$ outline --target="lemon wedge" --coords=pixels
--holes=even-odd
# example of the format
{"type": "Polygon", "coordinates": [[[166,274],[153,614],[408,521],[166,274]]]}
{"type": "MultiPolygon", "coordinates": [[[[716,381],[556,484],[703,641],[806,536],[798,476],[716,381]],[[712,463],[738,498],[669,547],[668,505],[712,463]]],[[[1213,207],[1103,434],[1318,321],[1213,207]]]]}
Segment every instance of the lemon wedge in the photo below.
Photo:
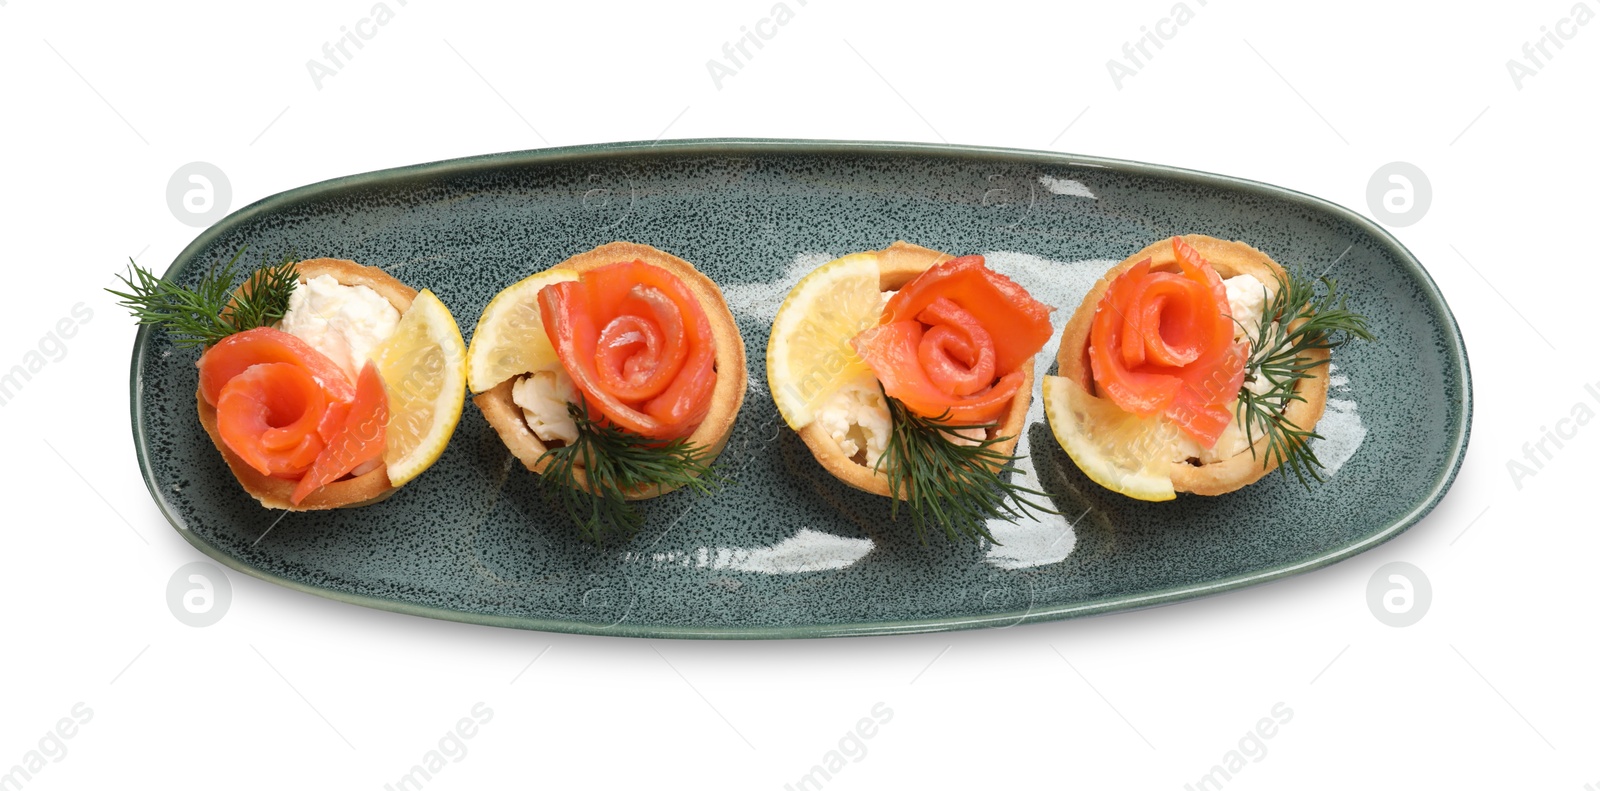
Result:
{"type": "Polygon", "coordinates": [[[851,254],[823,265],[800,280],[778,309],[767,348],[767,370],[769,386],[780,413],[790,427],[799,430],[812,422],[817,409],[843,385],[871,371],[848,343],[856,334],[877,324],[882,313],[877,252],[851,254]]]}
{"type": "Polygon", "coordinates": [[[384,459],[391,485],[399,487],[422,472],[441,456],[461,416],[465,394],[466,350],[459,329],[447,307],[430,290],[421,291],[401,318],[393,334],[373,350],[372,357],[385,383],[389,411],[384,459]]]}
{"type": "Polygon", "coordinates": [[[1055,437],[1078,467],[1095,483],[1126,496],[1145,501],[1162,501],[1176,499],[1170,473],[1171,455],[1178,438],[1176,426],[1160,416],[1144,418],[1128,413],[1109,400],[1092,396],[1078,383],[1066,377],[1044,376],[1042,382],[1045,412],[1055,437]]]}
{"type": "Polygon", "coordinates": [[[545,287],[553,283],[578,280],[578,274],[568,269],[550,269],[525,278],[501,291],[487,305],[476,326],[470,348],[467,353],[467,380],[472,393],[480,393],[491,389],[510,378],[547,369],[560,363],[555,351],[544,329],[537,294],[545,287]]]}

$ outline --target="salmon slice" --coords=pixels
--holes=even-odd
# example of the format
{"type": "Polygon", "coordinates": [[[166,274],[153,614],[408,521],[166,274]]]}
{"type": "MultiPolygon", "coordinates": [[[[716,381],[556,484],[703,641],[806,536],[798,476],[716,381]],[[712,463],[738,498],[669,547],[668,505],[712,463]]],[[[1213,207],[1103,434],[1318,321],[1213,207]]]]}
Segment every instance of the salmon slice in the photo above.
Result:
{"type": "Polygon", "coordinates": [[[300,338],[275,328],[261,327],[229,335],[208,349],[198,361],[201,394],[209,404],[215,405],[224,386],[233,378],[251,366],[263,363],[293,363],[303,368],[326,390],[333,401],[350,401],[354,396],[354,386],[337,364],[300,338]]]}
{"type": "Polygon", "coordinates": [[[946,298],[976,319],[977,323],[994,334],[995,368],[1002,374],[1015,370],[1033,358],[1053,336],[1049,317],[1050,307],[1039,302],[1017,283],[989,269],[981,255],[967,255],[942,262],[925,271],[893,295],[885,306],[881,323],[915,319],[937,299],[946,298]]]}
{"type": "Polygon", "coordinates": [[[273,362],[252,365],[231,378],[222,387],[216,401],[218,431],[225,444],[248,464],[262,474],[293,479],[308,470],[326,445],[319,428],[327,413],[328,397],[323,388],[306,369],[295,363],[273,362]]]}
{"type": "Polygon", "coordinates": [[[928,334],[919,320],[889,322],[864,331],[851,340],[852,345],[878,378],[886,394],[897,399],[916,414],[932,418],[943,418],[952,425],[979,425],[994,422],[1005,410],[1020,388],[1024,377],[1020,371],[1012,371],[980,390],[958,397],[941,388],[925,367],[920,351],[928,334]]]}
{"type": "Polygon", "coordinates": [[[344,420],[301,478],[289,500],[296,506],[318,489],[348,474],[359,466],[382,456],[385,449],[388,415],[387,398],[383,382],[373,362],[368,360],[358,378],[353,401],[344,406],[344,420]]]}
{"type": "Polygon", "coordinates": [[[917,323],[931,327],[921,336],[917,349],[917,357],[930,381],[941,391],[950,396],[965,397],[983,390],[993,383],[997,366],[993,336],[970,314],[948,299],[940,296],[917,316],[917,323]]]}
{"type": "Polygon", "coordinates": [[[653,439],[672,439],[688,435],[705,418],[716,381],[715,341],[710,322],[692,291],[670,271],[638,261],[609,264],[583,273],[578,280],[555,283],[539,291],[542,322],[562,364],[592,410],[619,427],[653,439]]]}
{"type": "Polygon", "coordinates": [[[1233,342],[1233,323],[1225,289],[1215,269],[1181,238],[1172,238],[1180,272],[1151,272],[1149,260],[1139,262],[1114,280],[1097,306],[1090,332],[1089,358],[1097,389],[1124,410],[1143,417],[1164,414],[1206,447],[1212,447],[1233,417],[1229,406],[1242,386],[1249,341],[1233,342]]]}
{"type": "Polygon", "coordinates": [[[944,261],[926,270],[894,294],[885,305],[880,324],[855,336],[850,342],[881,383],[884,392],[920,416],[945,419],[953,425],[981,425],[997,421],[1020,390],[1024,377],[1019,369],[1033,358],[1051,337],[1050,308],[1034,299],[1017,283],[987,268],[982,256],[970,255],[944,261]]]}

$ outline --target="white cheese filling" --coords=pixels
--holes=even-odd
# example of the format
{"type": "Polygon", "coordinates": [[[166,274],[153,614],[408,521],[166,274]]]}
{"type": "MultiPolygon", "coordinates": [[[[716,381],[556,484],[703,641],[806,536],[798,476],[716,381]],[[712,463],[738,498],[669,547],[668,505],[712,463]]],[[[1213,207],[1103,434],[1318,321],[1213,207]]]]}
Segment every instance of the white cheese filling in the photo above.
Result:
{"type": "MultiPolygon", "coordinates": [[[[815,419],[836,443],[847,458],[855,459],[864,448],[865,466],[875,468],[886,448],[891,431],[890,411],[877,378],[869,371],[842,385],[818,410],[815,419]]],[[[988,434],[982,427],[946,433],[946,439],[961,445],[978,445],[988,434]]],[[[881,303],[886,305],[895,292],[881,292],[881,303]]]]}
{"type": "MultiPolygon", "coordinates": [[[[1192,458],[1197,459],[1203,464],[1224,460],[1247,450],[1250,444],[1236,417],[1223,430],[1214,446],[1210,448],[1204,448],[1192,437],[1184,431],[1177,432],[1177,441],[1174,447],[1171,460],[1175,462],[1181,462],[1192,458]]],[[[1263,434],[1261,426],[1257,422],[1253,431],[1253,438],[1259,440],[1263,434]]],[[[1237,399],[1228,406],[1230,412],[1236,414],[1237,399]]]]}
{"type": "MultiPolygon", "coordinates": [[[[1260,280],[1246,273],[1222,280],[1235,324],[1234,341],[1249,338],[1252,344],[1258,342],[1262,332],[1262,318],[1271,295],[1260,280]]],[[[1223,431],[1212,448],[1204,448],[1185,432],[1178,432],[1178,440],[1172,454],[1172,461],[1179,462],[1195,459],[1204,464],[1220,461],[1247,451],[1251,438],[1258,440],[1264,435],[1264,426],[1259,422],[1253,422],[1249,438],[1237,420],[1238,400],[1234,399],[1228,406],[1229,413],[1235,416],[1223,431]]],[[[1244,387],[1257,394],[1266,393],[1271,387],[1271,380],[1257,372],[1247,371],[1244,387]]]]}
{"type": "Polygon", "coordinates": [[[353,382],[377,345],[394,333],[401,314],[382,296],[366,285],[343,285],[330,275],[319,275],[297,285],[290,294],[288,308],[278,328],[303,340],[337,364],[353,382]]]}
{"type": "Polygon", "coordinates": [[[1261,281],[1249,274],[1243,274],[1222,280],[1232,315],[1235,323],[1234,334],[1235,341],[1248,335],[1253,343],[1259,338],[1261,321],[1268,299],[1266,287],[1261,281]]]}
{"type": "Polygon", "coordinates": [[[845,457],[854,459],[864,448],[866,466],[875,467],[886,448],[891,429],[890,412],[875,376],[868,372],[844,384],[817,411],[815,420],[839,446],[845,457]]]}
{"type": "Polygon", "coordinates": [[[558,440],[569,445],[578,439],[578,428],[568,410],[568,404],[578,402],[574,384],[566,371],[559,368],[528,374],[513,385],[512,400],[520,408],[529,427],[540,440],[547,443],[558,440]]]}

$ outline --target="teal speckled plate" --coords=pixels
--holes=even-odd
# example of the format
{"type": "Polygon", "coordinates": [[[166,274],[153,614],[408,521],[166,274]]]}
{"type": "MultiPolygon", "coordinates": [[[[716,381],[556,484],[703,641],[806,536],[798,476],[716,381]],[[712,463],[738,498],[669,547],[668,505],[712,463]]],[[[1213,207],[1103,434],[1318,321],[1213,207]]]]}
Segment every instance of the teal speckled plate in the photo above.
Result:
{"type": "MultiPolygon", "coordinates": [[[[748,348],[750,389],[721,464],[733,482],[710,498],[674,493],[645,503],[646,527],[630,544],[601,551],[581,543],[470,403],[445,454],[430,470],[379,505],[333,512],[287,514],[264,510],[239,488],[194,416],[195,351],[176,348],[161,330],[141,329],[132,357],[132,420],[140,464],[155,502],[187,541],[231,568],[320,596],[401,612],[498,626],[629,636],[754,638],[834,636],[958,629],[1058,619],[1163,604],[1281,578],[1350,557],[1393,537],[1426,514],[1449,488],[1467,446],[1471,405],[1468,361],[1457,325],[1433,281],[1410,253],[1371,221],[1331,203],[1268,185],[1172,168],[1052,153],[899,143],[709,140],[588,146],[492,155],[352,176],[288,191],[239,210],[202,234],[174,262],[166,276],[192,285],[207,267],[248,244],[251,258],[286,253],[354,259],[436,292],[467,329],[499,289],[578,252],[618,239],[651,244],[693,262],[724,288],[748,348]],[[795,434],[782,425],[766,389],[764,358],[769,323],[788,288],[814,266],[848,252],[880,248],[899,238],[956,254],[979,253],[1057,310],[1058,329],[1102,272],[1155,239],[1190,232],[1246,241],[1285,264],[1336,276],[1379,337],[1338,351],[1318,452],[1333,474],[1309,491],[1279,474],[1228,496],[1146,504],[1109,493],[1085,479],[1053,440],[1037,402],[1020,446],[1024,470],[1066,516],[992,526],[1000,546],[922,546],[905,523],[891,523],[887,500],[850,490],[824,473],[795,434]]],[[[1041,353],[1040,370],[1053,367],[1055,341],[1041,353]]]]}

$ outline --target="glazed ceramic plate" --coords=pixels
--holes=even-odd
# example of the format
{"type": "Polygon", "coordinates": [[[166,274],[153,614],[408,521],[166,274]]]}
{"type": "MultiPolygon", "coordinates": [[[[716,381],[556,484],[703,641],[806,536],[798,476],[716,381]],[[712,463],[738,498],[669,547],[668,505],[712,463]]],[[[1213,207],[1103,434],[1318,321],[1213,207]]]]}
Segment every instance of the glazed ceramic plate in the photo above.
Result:
{"type": "Polygon", "coordinates": [[[175,260],[166,276],[187,284],[246,245],[249,260],[284,254],[343,257],[383,268],[410,285],[433,289],[469,332],[489,299],[505,286],[574,254],[617,239],[650,244],[691,261],[721,285],[741,329],[750,361],[748,395],[720,464],[731,482],[712,497],[677,492],[642,504],[647,526],[628,544],[600,550],[580,542],[531,475],[514,461],[470,401],[448,450],[431,469],[380,504],[330,513],[265,511],[237,485],[195,417],[196,351],[176,348],[162,330],[140,330],[132,358],[132,419],[139,460],[154,500],[181,534],[202,551],[234,569],[309,593],[382,609],[491,625],[628,636],[751,638],[833,636],[946,630],[1040,621],[1164,604],[1286,577],[1339,561],[1390,539],[1428,513],[1449,487],[1466,448],[1471,407],[1468,361],[1456,323],[1427,271],[1387,233],[1346,208],[1277,187],[1172,168],[1051,153],[912,144],[709,140],[589,146],[494,155],[351,176],[290,191],[239,210],[202,234],[175,260]],[[834,257],[903,240],[956,254],[977,253],[1056,308],[1057,338],[1040,353],[1039,371],[1052,370],[1060,327],[1103,271],[1156,239],[1191,232],[1246,241],[1286,265],[1337,277],[1354,308],[1369,316],[1378,339],[1339,350],[1317,450],[1331,474],[1308,489],[1280,474],[1228,496],[1145,504],[1100,489],[1077,470],[1052,438],[1037,399],[1020,447],[1022,471],[1063,516],[991,526],[999,545],[919,545],[906,521],[890,521],[888,500],[850,490],[827,475],[778,416],[766,388],[764,353],[774,312],[798,277],[834,257]]]}

